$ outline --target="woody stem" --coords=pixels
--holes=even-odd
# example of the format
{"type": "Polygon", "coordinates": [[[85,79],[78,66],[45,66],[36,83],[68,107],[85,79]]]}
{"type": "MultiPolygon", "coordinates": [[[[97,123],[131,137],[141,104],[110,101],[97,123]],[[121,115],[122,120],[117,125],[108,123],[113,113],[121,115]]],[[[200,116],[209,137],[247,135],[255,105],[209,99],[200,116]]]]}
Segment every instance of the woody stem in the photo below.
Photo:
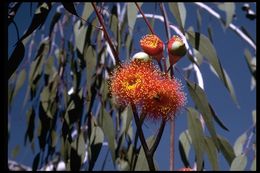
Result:
{"type": "Polygon", "coordinates": [[[145,155],[148,163],[149,168],[151,171],[155,171],[155,166],[153,160],[153,154],[149,149],[145,139],[141,125],[140,119],[139,119],[137,111],[135,105],[131,104],[133,112],[136,125],[138,134],[143,148],[144,150],[145,155]]]}
{"type": "Polygon", "coordinates": [[[96,7],[95,3],[91,2],[93,3],[91,3],[93,7],[98,18],[100,24],[101,24],[103,32],[104,32],[104,36],[106,40],[107,40],[110,47],[114,56],[116,63],[116,65],[120,65],[120,62],[119,55],[114,46],[112,42],[110,37],[109,36],[107,31],[102,17],[98,11],[97,7],[96,7]]]}

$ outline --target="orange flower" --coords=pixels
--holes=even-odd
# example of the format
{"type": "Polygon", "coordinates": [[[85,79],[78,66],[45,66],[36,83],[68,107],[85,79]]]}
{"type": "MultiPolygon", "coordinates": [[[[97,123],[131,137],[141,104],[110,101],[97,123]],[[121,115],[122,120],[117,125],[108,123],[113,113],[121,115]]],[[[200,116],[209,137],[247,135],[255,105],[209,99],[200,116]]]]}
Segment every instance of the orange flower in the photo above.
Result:
{"type": "Polygon", "coordinates": [[[179,171],[193,171],[193,169],[184,167],[185,168],[181,168],[177,170],[179,171]]]}
{"type": "Polygon", "coordinates": [[[150,92],[148,97],[144,98],[142,103],[143,111],[148,114],[146,115],[153,119],[157,119],[161,117],[165,119],[166,120],[172,119],[175,115],[178,110],[185,104],[186,100],[185,94],[181,91],[181,85],[178,81],[174,79],[170,79],[167,75],[163,75],[162,74],[161,79],[152,81],[150,81],[150,84],[146,84],[144,87],[149,88],[150,92]]]}
{"type": "Polygon", "coordinates": [[[153,34],[149,34],[145,36],[140,40],[141,49],[142,48],[144,52],[145,52],[151,56],[155,57],[159,62],[162,59],[163,55],[164,44],[163,43],[160,38],[153,34]]]}
{"type": "Polygon", "coordinates": [[[154,67],[154,66],[151,61],[146,62],[138,60],[135,60],[131,62],[126,64],[125,64],[121,67],[115,70],[112,75],[111,79],[110,88],[111,93],[115,96],[116,100],[119,104],[126,105],[130,103],[134,103],[135,104],[139,102],[142,98],[147,97],[147,96],[149,92],[148,88],[145,87],[147,83],[148,83],[153,80],[159,76],[158,69],[154,67]]]}
{"type": "Polygon", "coordinates": [[[168,50],[170,65],[172,65],[176,63],[176,62],[186,54],[187,50],[183,41],[179,36],[175,35],[169,40],[168,45],[168,50]]]}

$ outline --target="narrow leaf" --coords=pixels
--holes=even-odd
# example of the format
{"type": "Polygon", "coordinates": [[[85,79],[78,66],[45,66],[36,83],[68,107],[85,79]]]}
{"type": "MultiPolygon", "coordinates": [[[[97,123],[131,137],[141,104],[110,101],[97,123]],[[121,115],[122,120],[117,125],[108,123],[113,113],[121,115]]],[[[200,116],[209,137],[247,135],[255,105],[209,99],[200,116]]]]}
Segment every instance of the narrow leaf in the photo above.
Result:
{"type": "Polygon", "coordinates": [[[216,114],[212,106],[209,104],[209,107],[213,116],[214,120],[218,123],[220,127],[227,131],[229,131],[229,130],[219,118],[216,114]]]}
{"type": "Polygon", "coordinates": [[[204,150],[205,146],[204,139],[203,130],[200,121],[199,117],[199,113],[194,109],[190,107],[188,109],[187,107],[188,113],[188,127],[189,133],[191,137],[193,146],[194,146],[195,154],[196,156],[197,170],[202,170],[203,158],[204,150]]]}
{"type": "Polygon", "coordinates": [[[243,148],[245,147],[243,147],[245,144],[247,138],[247,134],[245,133],[242,134],[242,135],[238,137],[234,145],[234,151],[236,156],[240,156],[239,155],[243,154],[243,148]]]}
{"type": "Polygon", "coordinates": [[[253,110],[252,112],[253,124],[256,125],[256,110],[253,110]]]}
{"type": "Polygon", "coordinates": [[[256,171],[256,158],[255,156],[250,169],[252,171],[256,171]]]}
{"type": "Polygon", "coordinates": [[[235,152],[234,154],[233,148],[226,139],[220,136],[218,136],[219,144],[220,144],[219,147],[220,145],[220,150],[229,164],[230,166],[232,162],[235,157],[235,152]]]}
{"type": "Polygon", "coordinates": [[[91,4],[92,3],[86,2],[84,4],[84,8],[82,14],[82,18],[86,20],[89,18],[93,11],[94,10],[91,4]]]}
{"type": "Polygon", "coordinates": [[[192,142],[192,139],[191,138],[188,130],[186,130],[182,132],[179,138],[179,149],[182,160],[185,166],[186,167],[190,167],[189,160],[189,154],[192,142]]]}
{"type": "Polygon", "coordinates": [[[174,16],[177,22],[180,27],[182,32],[185,33],[184,27],[185,29],[186,13],[186,9],[184,3],[177,2],[179,3],[169,3],[169,5],[170,9],[174,16]]]}
{"type": "Polygon", "coordinates": [[[234,102],[239,106],[237,101],[233,87],[231,81],[228,76],[224,69],[222,67],[217,55],[216,51],[214,47],[208,38],[204,35],[197,32],[189,31],[188,32],[189,40],[192,46],[196,49],[204,56],[205,56],[216,72],[218,77],[222,80],[225,86],[228,90],[229,91],[234,102]]]}
{"type": "Polygon", "coordinates": [[[79,20],[75,23],[74,28],[75,39],[76,47],[79,51],[82,55],[83,54],[83,50],[85,45],[85,41],[87,30],[87,26],[86,28],[83,24],[82,26],[80,20],[79,20]]]}
{"type": "Polygon", "coordinates": [[[205,139],[205,148],[210,162],[212,167],[212,170],[219,170],[218,160],[217,149],[215,145],[214,144],[212,139],[208,137],[203,138],[205,139]]]}
{"type": "MultiPolygon", "coordinates": [[[[135,4],[133,3],[128,3],[127,6],[127,14],[128,24],[131,37],[133,34],[133,32],[136,20],[136,17],[138,10],[135,4]]],[[[138,4],[140,7],[141,9],[141,5],[143,4],[139,3],[138,4]]]]}
{"type": "Polygon", "coordinates": [[[12,151],[12,157],[15,158],[16,158],[20,151],[20,145],[19,147],[18,143],[12,151]]]}
{"type": "Polygon", "coordinates": [[[61,3],[67,11],[68,11],[74,15],[78,17],[80,17],[77,13],[75,8],[73,2],[61,2],[61,3]]]}
{"type": "Polygon", "coordinates": [[[15,49],[13,51],[11,55],[8,59],[8,78],[9,80],[12,75],[16,70],[22,61],[24,57],[25,51],[24,44],[22,42],[18,42],[15,49]]]}
{"type": "Polygon", "coordinates": [[[56,12],[52,19],[50,26],[49,33],[49,38],[51,35],[55,25],[59,20],[61,16],[61,13],[60,12],[56,12]]]}
{"type": "Polygon", "coordinates": [[[248,67],[255,80],[256,80],[256,59],[254,58],[252,58],[252,56],[248,49],[245,49],[244,53],[248,67]]]}
{"type": "Polygon", "coordinates": [[[225,26],[228,27],[231,22],[232,22],[234,14],[235,14],[235,4],[232,2],[227,2],[223,3],[219,3],[218,5],[218,8],[226,13],[226,17],[225,26]]]}
{"type": "Polygon", "coordinates": [[[24,69],[18,74],[16,83],[13,95],[12,97],[14,97],[18,92],[23,85],[24,81],[25,83],[26,75],[26,70],[24,69]]]}
{"type": "Polygon", "coordinates": [[[232,162],[230,169],[230,171],[242,171],[246,168],[247,162],[247,156],[244,154],[237,156],[232,162]]]}
{"type": "Polygon", "coordinates": [[[50,10],[51,10],[51,3],[49,2],[43,2],[45,3],[41,3],[41,5],[37,8],[32,20],[32,21],[28,29],[24,35],[20,38],[19,42],[23,40],[30,35],[33,31],[39,27],[40,27],[45,23],[45,19],[46,20],[50,10]]]}
{"type": "Polygon", "coordinates": [[[210,109],[209,104],[207,100],[206,95],[204,92],[197,84],[193,83],[187,79],[188,80],[186,80],[189,92],[196,106],[201,113],[211,136],[213,137],[215,145],[218,146],[217,135],[216,131],[214,126],[212,113],[210,109]]]}
{"type": "Polygon", "coordinates": [[[34,158],[32,167],[32,171],[36,171],[37,170],[40,159],[40,151],[34,158]]]}

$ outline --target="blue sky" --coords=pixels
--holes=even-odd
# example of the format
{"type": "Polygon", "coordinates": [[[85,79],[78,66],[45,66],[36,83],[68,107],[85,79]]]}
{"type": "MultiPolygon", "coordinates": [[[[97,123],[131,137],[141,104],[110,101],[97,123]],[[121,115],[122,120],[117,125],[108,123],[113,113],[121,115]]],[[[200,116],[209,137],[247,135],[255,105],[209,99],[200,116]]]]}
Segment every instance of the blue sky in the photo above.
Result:
{"type": "MultiPolygon", "coordinates": [[[[215,124],[218,134],[225,137],[233,146],[236,139],[252,125],[252,112],[256,107],[256,90],[250,91],[251,75],[244,57],[244,49],[248,48],[254,57],[254,50],[243,40],[239,36],[229,29],[224,30],[219,21],[210,15],[206,11],[202,10],[202,24],[201,33],[207,36],[207,25],[211,27],[213,34],[213,42],[219,58],[224,69],[225,69],[232,81],[240,108],[236,107],[223,83],[213,74],[207,63],[203,63],[200,67],[204,82],[206,95],[209,101],[220,118],[228,128],[229,132],[225,131],[215,124]]],[[[23,140],[26,129],[26,109],[22,107],[22,103],[25,96],[27,86],[24,86],[14,99],[11,111],[9,109],[8,120],[10,124],[10,138],[8,142],[8,158],[15,160],[31,167],[34,154],[32,154],[30,147],[23,147],[23,140]],[[20,146],[20,153],[16,158],[12,158],[11,153],[14,148],[18,143],[20,146]]],[[[168,122],[156,153],[156,157],[160,170],[169,170],[169,164],[170,126],[168,122]]],[[[176,118],[175,145],[175,168],[179,168],[183,167],[178,150],[178,139],[181,132],[188,128],[186,111],[181,111],[176,118]]],[[[238,26],[244,26],[254,39],[256,38],[256,21],[251,21],[245,17],[245,12],[241,10],[243,3],[236,3],[236,17],[232,23],[238,26]]],[[[32,16],[30,16],[30,7],[29,3],[24,3],[19,10],[15,18],[19,31],[20,36],[22,35],[31,22],[32,16]]],[[[197,16],[196,11],[199,7],[191,3],[184,3],[187,10],[187,15],[185,27],[186,31],[192,25],[196,32],[196,24],[197,16]]],[[[134,50],[131,55],[141,50],[138,44],[139,39],[148,32],[148,28],[144,23],[143,19],[137,19],[135,27],[136,30],[140,29],[134,36],[134,50]]],[[[9,57],[13,50],[13,46],[17,39],[15,30],[12,24],[8,29],[8,51],[9,57]]],[[[154,31],[165,42],[167,41],[163,22],[156,21],[154,26],[154,31]]],[[[159,123],[149,122],[149,120],[143,128],[147,137],[155,132],[155,129],[159,127],[159,123]]],[[[142,10],[146,13],[151,13],[160,14],[159,7],[154,11],[154,3],[143,3],[142,10]]],[[[194,104],[188,93],[187,87],[181,76],[176,73],[176,77],[183,82],[184,90],[187,94],[188,101],[186,106],[194,107],[194,104]]],[[[191,63],[186,56],[177,65],[179,69],[187,66],[191,63]]],[[[220,168],[224,170],[228,168],[227,162],[224,160],[222,155],[219,156],[220,168]]],[[[107,147],[101,150],[101,155],[98,159],[98,162],[103,160],[107,147]]],[[[52,13],[48,15],[47,22],[51,22],[54,10],[52,8],[52,13]]],[[[171,23],[176,24],[175,20],[170,14],[169,19],[171,23]]],[[[250,3],[253,10],[256,11],[256,3],[250,3]]],[[[206,169],[211,169],[210,165],[206,160],[206,169]]],[[[111,161],[105,168],[111,169],[111,161]]],[[[95,169],[97,171],[100,167],[97,162],[95,169]]],[[[81,16],[81,8],[77,7],[78,12],[81,16]]],[[[194,156],[190,155],[190,161],[192,162],[194,156]]],[[[225,18],[225,14],[220,12],[221,16],[225,18]]],[[[177,33],[171,32],[172,35],[177,33]]],[[[28,54],[26,49],[25,55],[28,54]]],[[[48,28],[45,28],[47,32],[48,32],[48,28]]],[[[212,4],[208,4],[213,7],[212,4]]]]}

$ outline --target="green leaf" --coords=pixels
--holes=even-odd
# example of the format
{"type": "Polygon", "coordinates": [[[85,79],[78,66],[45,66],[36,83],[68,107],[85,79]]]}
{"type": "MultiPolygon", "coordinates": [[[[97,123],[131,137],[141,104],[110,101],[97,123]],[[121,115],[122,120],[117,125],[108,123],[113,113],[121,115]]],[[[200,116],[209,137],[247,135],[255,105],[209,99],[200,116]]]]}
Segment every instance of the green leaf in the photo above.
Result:
{"type": "Polygon", "coordinates": [[[219,144],[220,144],[219,146],[220,150],[229,164],[230,166],[232,162],[235,157],[235,152],[234,154],[233,148],[226,139],[220,136],[218,136],[219,144]]]}
{"type": "Polygon", "coordinates": [[[247,134],[245,133],[242,134],[242,135],[238,137],[234,145],[234,151],[236,156],[238,156],[242,154],[243,154],[243,147],[245,143],[247,138],[247,134]]]}
{"type": "Polygon", "coordinates": [[[196,49],[204,56],[205,56],[216,72],[217,76],[223,81],[225,86],[228,90],[234,102],[239,106],[237,101],[236,97],[231,81],[228,76],[228,75],[222,67],[217,55],[216,51],[214,47],[208,38],[204,35],[197,32],[189,31],[188,32],[189,40],[192,46],[196,49]]]}
{"type": "Polygon", "coordinates": [[[56,23],[59,21],[62,14],[60,12],[56,12],[53,17],[51,21],[49,32],[49,37],[51,37],[52,32],[56,23]]]}
{"type": "Polygon", "coordinates": [[[183,131],[180,135],[179,140],[179,149],[182,160],[185,166],[186,167],[190,167],[189,160],[189,154],[192,142],[192,140],[188,130],[183,131]]]}
{"type": "Polygon", "coordinates": [[[76,47],[79,51],[82,55],[83,54],[83,50],[85,45],[85,40],[87,31],[87,27],[86,27],[83,25],[82,25],[80,20],[79,20],[75,23],[74,28],[75,39],[76,47]]]}
{"type": "Polygon", "coordinates": [[[247,164],[247,156],[245,154],[241,154],[243,155],[240,155],[236,157],[235,158],[232,162],[230,169],[230,171],[243,171],[245,168],[247,164]]]}
{"type": "Polygon", "coordinates": [[[16,83],[14,91],[12,98],[15,96],[23,85],[24,82],[26,78],[26,70],[24,69],[18,74],[16,83]]]}
{"type": "Polygon", "coordinates": [[[25,52],[25,48],[23,43],[22,42],[18,42],[10,57],[8,59],[8,69],[7,67],[8,73],[8,79],[12,78],[11,77],[14,73],[22,61],[24,57],[25,52]]]}
{"type": "Polygon", "coordinates": [[[61,2],[65,9],[74,15],[78,17],[80,17],[77,13],[75,8],[73,2],[61,2]]]}
{"type": "Polygon", "coordinates": [[[120,130],[121,128],[119,135],[120,137],[123,133],[127,133],[128,131],[129,126],[131,121],[133,117],[132,116],[132,111],[130,106],[128,106],[128,108],[127,106],[121,114],[121,126],[120,130]]]}
{"type": "Polygon", "coordinates": [[[169,6],[172,13],[176,19],[177,22],[181,29],[182,33],[185,33],[184,27],[185,29],[186,13],[186,9],[184,3],[177,2],[179,3],[169,3],[169,6]]]}
{"type": "Polygon", "coordinates": [[[244,53],[248,67],[255,80],[256,80],[256,58],[252,58],[252,56],[248,49],[245,49],[244,53]]]}
{"type": "Polygon", "coordinates": [[[113,34],[114,38],[117,38],[118,32],[118,24],[119,26],[118,22],[119,24],[117,13],[117,7],[115,4],[112,8],[111,12],[110,27],[113,34]]]}
{"type": "Polygon", "coordinates": [[[256,158],[255,156],[250,169],[252,171],[256,171],[256,158]]]}
{"type": "Polygon", "coordinates": [[[35,122],[35,110],[32,108],[30,108],[27,113],[27,125],[28,123],[27,129],[25,135],[24,144],[26,144],[27,137],[28,137],[30,142],[32,142],[34,135],[34,131],[35,125],[34,120],[35,122]]]}
{"type": "Polygon", "coordinates": [[[91,151],[91,157],[90,161],[89,170],[92,170],[93,169],[100,152],[101,148],[102,148],[102,144],[104,140],[104,134],[102,130],[99,126],[94,126],[92,130],[91,136],[90,139],[91,147],[90,145],[91,151]]]}
{"type": "Polygon", "coordinates": [[[87,77],[87,88],[89,92],[91,85],[92,84],[94,80],[93,81],[92,77],[96,71],[97,58],[95,50],[92,46],[86,46],[84,50],[84,59],[86,63],[87,77]]]}
{"type": "Polygon", "coordinates": [[[20,151],[20,145],[19,147],[18,143],[12,151],[12,157],[15,158],[16,158],[20,151]]]}
{"type": "Polygon", "coordinates": [[[256,125],[256,110],[253,110],[252,112],[253,124],[256,125]]]}
{"type": "MultiPolygon", "coordinates": [[[[136,165],[134,170],[137,171],[148,171],[150,170],[148,164],[144,151],[143,147],[142,146],[138,155],[137,162],[136,160],[136,165]]],[[[151,136],[146,139],[146,141],[149,149],[151,147],[155,140],[155,137],[153,136],[151,136]]]]}
{"type": "Polygon", "coordinates": [[[192,140],[192,143],[194,147],[196,160],[197,166],[197,170],[202,170],[203,158],[204,151],[205,147],[203,130],[202,127],[199,117],[199,113],[194,109],[190,107],[188,109],[187,107],[188,113],[188,129],[190,136],[192,140]]]}
{"type": "Polygon", "coordinates": [[[209,107],[213,116],[214,120],[218,123],[220,127],[227,131],[229,131],[229,130],[224,124],[218,117],[215,112],[212,106],[209,104],[209,107]]]}
{"type": "Polygon", "coordinates": [[[200,9],[197,9],[196,13],[197,11],[197,26],[199,33],[201,30],[201,24],[202,22],[201,13],[200,9]]]}
{"type": "Polygon", "coordinates": [[[54,130],[52,130],[51,133],[51,146],[54,147],[57,145],[58,139],[58,135],[56,131],[54,130]]]}
{"type": "MultiPolygon", "coordinates": [[[[80,131],[78,138],[74,141],[71,143],[71,147],[75,149],[77,152],[77,156],[78,154],[81,158],[81,161],[83,161],[85,156],[86,151],[85,146],[84,134],[81,132],[80,131]]],[[[102,133],[100,137],[102,138],[102,133]]],[[[99,139],[100,141],[102,140],[100,139],[99,139]]]]}
{"type": "Polygon", "coordinates": [[[205,139],[205,148],[210,162],[212,167],[212,170],[219,170],[218,160],[217,149],[215,145],[214,144],[212,139],[208,137],[203,138],[205,139]]]}
{"type": "Polygon", "coordinates": [[[112,118],[109,113],[108,114],[104,108],[101,108],[102,123],[101,126],[103,130],[105,137],[107,138],[109,147],[111,154],[113,162],[115,162],[115,133],[114,126],[112,118]]]}
{"type": "Polygon", "coordinates": [[[86,20],[89,18],[93,11],[94,10],[91,4],[92,3],[86,2],[84,4],[84,8],[82,14],[82,18],[86,20]]]}
{"type": "Polygon", "coordinates": [[[232,21],[233,19],[233,17],[235,14],[235,4],[232,2],[226,2],[224,3],[220,3],[218,4],[218,8],[226,13],[226,18],[225,25],[227,28],[232,21]]]}
{"type": "MultiPolygon", "coordinates": [[[[136,3],[127,3],[127,14],[128,24],[131,37],[133,34],[133,32],[136,20],[136,17],[138,10],[135,4],[136,3]]],[[[139,7],[141,8],[142,3],[138,3],[139,7]]]]}
{"type": "Polygon", "coordinates": [[[33,171],[36,171],[37,170],[40,159],[40,151],[34,158],[32,168],[33,171]]]}
{"type": "Polygon", "coordinates": [[[207,100],[206,96],[204,92],[197,84],[193,83],[187,79],[186,80],[189,92],[196,106],[201,113],[208,129],[209,131],[209,132],[213,138],[215,145],[218,146],[217,135],[216,131],[214,126],[212,113],[210,109],[209,104],[207,100]]]}

